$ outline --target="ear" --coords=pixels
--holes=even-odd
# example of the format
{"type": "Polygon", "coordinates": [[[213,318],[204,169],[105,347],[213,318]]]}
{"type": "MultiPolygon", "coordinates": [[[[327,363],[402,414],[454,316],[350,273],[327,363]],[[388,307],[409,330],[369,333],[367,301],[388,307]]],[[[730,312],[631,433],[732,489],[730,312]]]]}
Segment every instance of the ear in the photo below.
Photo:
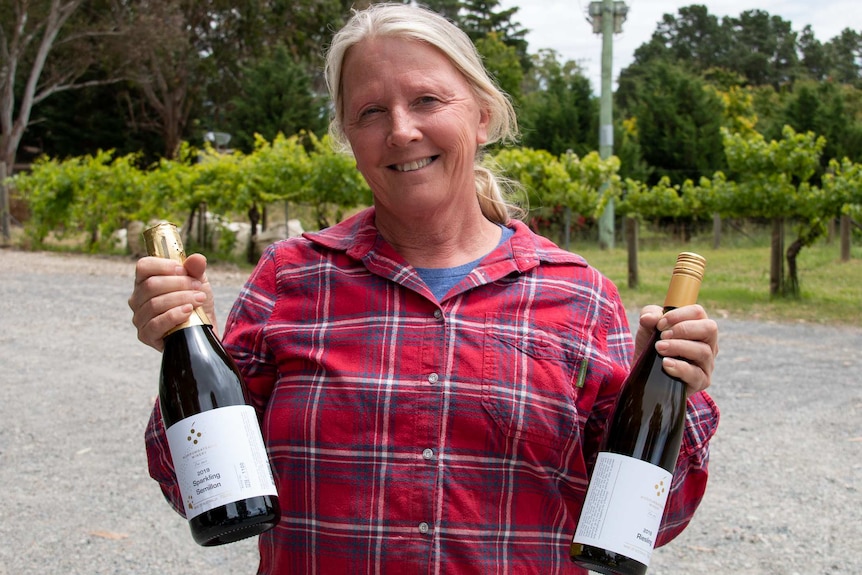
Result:
{"type": "Polygon", "coordinates": [[[477,144],[480,146],[488,142],[488,128],[490,123],[491,117],[490,111],[485,108],[481,108],[480,111],[479,123],[477,127],[477,144]]]}

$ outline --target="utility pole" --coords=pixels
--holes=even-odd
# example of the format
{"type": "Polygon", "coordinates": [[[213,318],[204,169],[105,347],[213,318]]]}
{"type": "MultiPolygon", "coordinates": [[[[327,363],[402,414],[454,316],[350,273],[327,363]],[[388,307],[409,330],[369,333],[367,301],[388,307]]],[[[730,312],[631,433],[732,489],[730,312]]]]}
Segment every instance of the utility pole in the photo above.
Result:
{"type": "MultiPolygon", "coordinates": [[[[625,21],[628,9],[624,1],[616,0],[593,1],[589,6],[589,20],[592,24],[594,33],[602,35],[602,69],[599,136],[599,151],[601,159],[609,159],[613,154],[613,117],[612,110],[613,34],[622,32],[622,23],[625,21]]],[[[602,249],[610,249],[614,248],[615,224],[614,200],[610,197],[599,220],[599,244],[602,249]]]]}

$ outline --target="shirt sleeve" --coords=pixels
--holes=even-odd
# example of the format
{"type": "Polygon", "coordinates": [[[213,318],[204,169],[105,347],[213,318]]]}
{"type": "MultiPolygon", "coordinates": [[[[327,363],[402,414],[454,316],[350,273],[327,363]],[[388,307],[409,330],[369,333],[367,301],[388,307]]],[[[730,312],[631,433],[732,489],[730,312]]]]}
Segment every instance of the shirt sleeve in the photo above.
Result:
{"type": "Polygon", "coordinates": [[[236,363],[243,377],[249,396],[250,403],[256,410],[261,420],[274,386],[277,374],[276,364],[265,338],[265,329],[276,305],[277,283],[277,252],[272,244],[266,250],[238,296],[227,319],[225,333],[222,343],[236,363]]]}
{"type": "Polygon", "coordinates": [[[160,409],[160,404],[157,398],[146,428],[145,435],[145,443],[150,476],[157,481],[166,499],[179,515],[186,516],[172,461],[160,409]]]}
{"type": "Polygon", "coordinates": [[[671,490],[665,509],[656,546],[664,545],[681,533],[691,520],[705,493],[708,475],[709,442],[718,427],[719,411],[711,397],[705,392],[699,392],[690,397],[687,404],[686,423],[682,445],[674,473],[671,490]]]}

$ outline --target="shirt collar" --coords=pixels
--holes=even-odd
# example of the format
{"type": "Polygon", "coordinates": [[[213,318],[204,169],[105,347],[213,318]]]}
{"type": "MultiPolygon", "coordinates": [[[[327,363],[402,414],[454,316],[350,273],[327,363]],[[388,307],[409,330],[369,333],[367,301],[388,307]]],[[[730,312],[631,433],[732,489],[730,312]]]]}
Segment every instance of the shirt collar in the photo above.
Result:
{"type": "MultiPolygon", "coordinates": [[[[586,266],[587,262],[579,255],[563,250],[546,238],[532,232],[526,224],[517,220],[511,220],[507,226],[515,230],[509,241],[501,244],[485,258],[475,271],[481,271],[489,282],[513,272],[525,273],[543,263],[586,266]]],[[[399,261],[403,267],[408,265],[379,234],[375,224],[375,211],[372,207],[363,210],[338,224],[317,232],[307,232],[303,236],[310,241],[335,251],[342,251],[352,258],[362,261],[371,269],[371,261],[382,257],[390,265],[399,261]]]]}

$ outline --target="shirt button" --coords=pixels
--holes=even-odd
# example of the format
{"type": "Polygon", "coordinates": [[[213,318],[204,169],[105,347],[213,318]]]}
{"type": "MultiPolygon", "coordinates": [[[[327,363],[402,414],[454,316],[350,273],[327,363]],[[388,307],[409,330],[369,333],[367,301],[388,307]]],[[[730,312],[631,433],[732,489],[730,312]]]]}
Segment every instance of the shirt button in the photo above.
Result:
{"type": "Polygon", "coordinates": [[[440,319],[443,317],[443,314],[441,310],[437,309],[438,310],[435,310],[433,314],[435,318],[439,320],[440,319]]]}
{"type": "Polygon", "coordinates": [[[436,373],[432,373],[430,374],[429,374],[427,379],[429,383],[434,384],[436,384],[439,380],[439,375],[436,373]]]}
{"type": "Polygon", "coordinates": [[[418,531],[422,534],[426,534],[428,533],[430,529],[429,525],[425,522],[421,522],[418,526],[418,531]]]}
{"type": "Polygon", "coordinates": [[[422,457],[427,460],[429,460],[433,458],[434,454],[433,450],[429,448],[425,448],[422,453],[422,457]]]}

